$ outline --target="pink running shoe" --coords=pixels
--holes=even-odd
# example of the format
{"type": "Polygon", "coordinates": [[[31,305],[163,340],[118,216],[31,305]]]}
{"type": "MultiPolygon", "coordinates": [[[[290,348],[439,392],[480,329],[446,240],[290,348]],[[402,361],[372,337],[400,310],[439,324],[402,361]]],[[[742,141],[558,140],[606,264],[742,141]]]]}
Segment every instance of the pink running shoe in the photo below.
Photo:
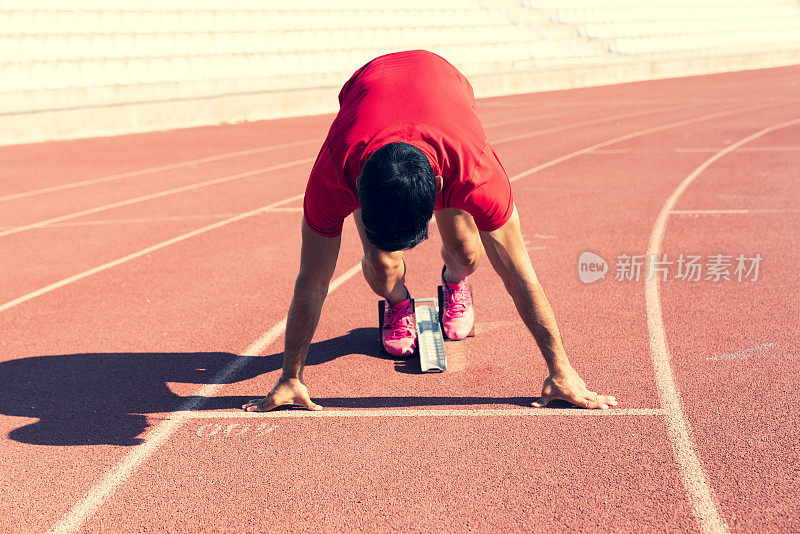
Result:
{"type": "Polygon", "coordinates": [[[389,354],[397,356],[409,356],[413,354],[416,348],[417,336],[413,303],[409,294],[408,298],[392,306],[387,300],[385,307],[382,334],[382,340],[384,348],[389,354]]]}
{"type": "Polygon", "coordinates": [[[444,333],[450,340],[460,340],[466,338],[471,333],[474,323],[474,312],[470,287],[466,277],[457,283],[449,283],[444,278],[445,266],[442,270],[443,291],[444,295],[443,303],[442,324],[444,333]]]}

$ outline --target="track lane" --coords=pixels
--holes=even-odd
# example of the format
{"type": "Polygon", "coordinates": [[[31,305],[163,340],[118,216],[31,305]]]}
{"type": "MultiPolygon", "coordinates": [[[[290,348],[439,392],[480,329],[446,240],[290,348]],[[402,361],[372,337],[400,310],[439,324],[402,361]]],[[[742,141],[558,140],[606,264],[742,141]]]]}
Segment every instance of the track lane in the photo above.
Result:
{"type": "MultiPolygon", "coordinates": [[[[299,237],[299,219],[286,220],[283,216],[269,224],[254,219],[216,231],[214,241],[196,239],[164,250],[157,264],[146,258],[108,271],[98,280],[79,282],[57,293],[55,306],[37,318],[58,334],[44,337],[27,336],[12,340],[2,353],[17,370],[0,376],[49,376],[46,381],[27,384],[17,379],[4,385],[3,413],[17,416],[2,419],[11,423],[11,438],[18,441],[12,467],[2,473],[24,495],[61,495],[60,500],[17,500],[17,512],[46,521],[36,530],[45,531],[103,477],[94,469],[82,469],[82,464],[91,463],[105,473],[138,447],[130,446],[150,436],[148,426],[158,427],[164,418],[160,413],[176,411],[193,393],[203,394],[204,384],[230,366],[244,346],[252,343],[285,314],[289,296],[287,292],[296,273],[296,257],[283,254],[284,242],[269,238],[279,231],[280,235],[299,237]],[[44,445],[49,457],[70,464],[66,469],[49,471],[67,477],[26,477],[30,465],[37,465],[44,445]],[[269,266],[269,277],[253,266],[269,266]],[[260,245],[241,239],[242,231],[260,245]],[[91,444],[99,440],[107,446],[91,444]]],[[[18,332],[26,330],[25,314],[11,313],[10,317],[19,319],[18,332]]]]}
{"type": "Polygon", "coordinates": [[[273,151],[318,143],[318,139],[307,139],[262,147],[206,156],[199,158],[140,169],[84,180],[55,185],[21,192],[0,197],[0,202],[4,202],[56,192],[105,183],[146,175],[188,167],[195,168],[203,164],[248,156],[254,154],[262,154],[273,151]]]}
{"type": "Polygon", "coordinates": [[[673,471],[662,468],[659,456],[666,446],[659,424],[653,418],[630,420],[626,417],[562,419],[552,418],[475,418],[401,417],[376,419],[280,419],[246,436],[223,435],[197,436],[203,422],[188,423],[86,526],[85,533],[111,523],[134,529],[228,531],[254,532],[266,525],[320,530],[357,532],[434,530],[445,532],[557,529],[633,531],[633,527],[691,531],[686,509],[674,500],[673,489],[680,484],[673,471]],[[568,463],[558,458],[558,452],[565,442],[571,443],[568,463]],[[615,435],[615,448],[607,448],[608,435],[615,435]],[[159,473],[176,473],[167,480],[159,473]],[[236,478],[225,473],[248,473],[236,478]],[[141,513],[148,508],[158,513],[141,513]]]}
{"type": "Polygon", "coordinates": [[[231,160],[214,161],[195,168],[181,168],[141,177],[137,180],[97,184],[74,195],[67,191],[52,195],[20,199],[6,204],[0,219],[0,224],[14,228],[0,231],[0,242],[7,236],[47,226],[51,224],[79,219],[123,207],[137,204],[168,196],[189,194],[219,184],[245,180],[278,170],[283,166],[313,164],[314,156],[308,147],[298,146],[268,157],[263,154],[248,155],[231,160]]]}
{"type": "Polygon", "coordinates": [[[114,174],[141,172],[148,169],[223,154],[258,149],[268,146],[314,138],[323,139],[331,120],[329,114],[231,125],[208,126],[138,134],[7,146],[0,147],[0,161],[4,179],[0,181],[0,196],[21,194],[41,188],[58,187],[85,181],[102,179],[114,174]]]}
{"type": "MultiPolygon", "coordinates": [[[[204,227],[214,227],[230,219],[239,220],[241,214],[219,220],[208,221],[193,219],[155,221],[149,224],[67,226],[52,228],[42,228],[0,239],[0,265],[7,273],[4,284],[0,289],[0,307],[7,307],[8,303],[50,285],[92,269],[101,264],[115,261],[156,245],[161,242],[173,240],[204,227]]],[[[213,186],[188,194],[167,197],[117,209],[110,213],[94,214],[95,220],[112,215],[120,218],[157,217],[166,213],[172,215],[191,215],[224,212],[243,214],[267,206],[278,208],[300,206],[302,189],[297,185],[303,175],[310,171],[311,163],[306,163],[252,176],[232,188],[230,183],[213,186]]],[[[297,212],[279,212],[282,217],[295,217],[297,212]]],[[[83,222],[91,222],[93,218],[82,218],[83,222]]]]}

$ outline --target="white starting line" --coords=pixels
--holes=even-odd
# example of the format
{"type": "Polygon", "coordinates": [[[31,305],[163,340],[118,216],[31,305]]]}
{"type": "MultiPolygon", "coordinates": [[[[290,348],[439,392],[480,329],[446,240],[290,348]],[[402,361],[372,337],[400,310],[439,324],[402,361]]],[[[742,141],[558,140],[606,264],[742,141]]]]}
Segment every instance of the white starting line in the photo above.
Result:
{"type": "Polygon", "coordinates": [[[312,411],[295,409],[266,412],[247,412],[241,411],[225,412],[221,411],[193,412],[181,412],[181,418],[185,420],[192,419],[266,418],[365,418],[388,417],[522,417],[563,416],[587,416],[591,417],[606,416],[664,416],[664,409],[624,409],[590,410],[578,408],[557,409],[543,408],[516,408],[514,409],[364,409],[338,410],[324,409],[320,411],[312,411]]]}

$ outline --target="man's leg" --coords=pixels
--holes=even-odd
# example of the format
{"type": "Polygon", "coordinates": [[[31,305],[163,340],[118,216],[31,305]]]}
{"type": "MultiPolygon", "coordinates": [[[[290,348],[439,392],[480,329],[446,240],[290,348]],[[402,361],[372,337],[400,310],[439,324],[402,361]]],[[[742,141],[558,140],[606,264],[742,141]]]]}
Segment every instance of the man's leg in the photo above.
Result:
{"type": "Polygon", "coordinates": [[[473,273],[484,256],[484,251],[477,227],[471,215],[462,210],[452,208],[435,212],[436,221],[442,240],[441,254],[446,268],[444,277],[447,282],[454,283],[473,273]]]}
{"type": "Polygon", "coordinates": [[[362,260],[362,270],[366,281],[373,291],[379,296],[385,299],[392,304],[396,304],[408,297],[405,287],[405,264],[403,260],[403,251],[389,252],[382,251],[374,247],[367,239],[363,223],[360,216],[360,210],[355,210],[354,218],[359,234],[364,252],[362,260]]]}
{"type": "Polygon", "coordinates": [[[474,272],[484,255],[484,250],[477,227],[471,215],[464,211],[456,209],[448,209],[435,212],[437,223],[442,240],[441,254],[445,264],[442,274],[443,281],[444,299],[442,314],[442,324],[445,335],[449,338],[457,340],[467,337],[474,328],[474,313],[470,286],[466,277],[474,272]]]}
{"type": "Polygon", "coordinates": [[[413,307],[405,285],[405,264],[403,258],[403,251],[387,252],[377,249],[368,241],[360,214],[360,210],[355,210],[354,217],[364,251],[362,262],[362,271],[368,284],[377,295],[387,300],[383,319],[382,340],[385,351],[397,356],[409,356],[415,352],[417,338],[413,307]]]}

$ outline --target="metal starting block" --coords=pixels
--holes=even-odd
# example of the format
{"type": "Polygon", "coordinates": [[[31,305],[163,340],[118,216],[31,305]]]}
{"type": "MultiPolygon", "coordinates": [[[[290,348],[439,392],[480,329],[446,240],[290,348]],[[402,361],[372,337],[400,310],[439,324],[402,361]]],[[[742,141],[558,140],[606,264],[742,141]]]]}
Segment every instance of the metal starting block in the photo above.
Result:
{"type": "Polygon", "coordinates": [[[422,372],[445,372],[447,365],[447,360],[441,323],[440,309],[436,299],[419,299],[415,302],[415,312],[417,334],[418,338],[417,349],[422,372]],[[429,305],[416,306],[416,304],[423,302],[429,305]]]}
{"type": "MultiPolygon", "coordinates": [[[[445,372],[447,365],[446,353],[441,325],[441,316],[440,299],[427,298],[425,299],[412,299],[412,305],[414,309],[417,334],[417,346],[414,356],[419,358],[421,372],[445,372]]],[[[381,350],[385,352],[382,342],[382,330],[386,303],[384,300],[379,300],[379,329],[378,334],[381,350]]]]}

